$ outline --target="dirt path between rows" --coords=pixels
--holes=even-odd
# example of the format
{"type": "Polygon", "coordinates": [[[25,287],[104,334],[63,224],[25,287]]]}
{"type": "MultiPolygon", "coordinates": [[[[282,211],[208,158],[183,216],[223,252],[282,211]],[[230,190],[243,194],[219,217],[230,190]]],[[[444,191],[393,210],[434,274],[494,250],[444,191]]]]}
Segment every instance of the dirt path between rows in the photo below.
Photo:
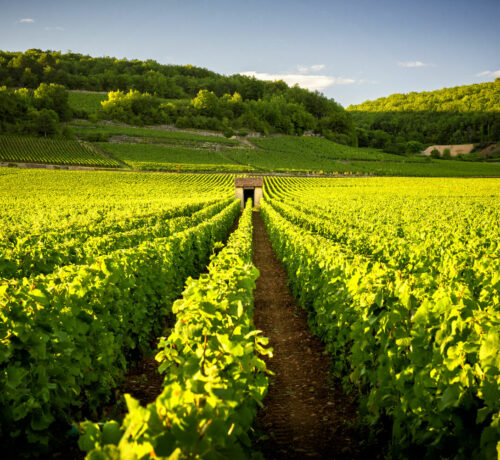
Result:
{"type": "Polygon", "coordinates": [[[352,424],[356,421],[357,408],[338,386],[333,386],[329,371],[330,358],[323,353],[324,345],[309,331],[306,312],[297,306],[287,287],[286,272],[275,256],[260,213],[254,212],[253,218],[254,230],[254,263],[260,272],[254,297],[255,301],[254,323],[269,339],[274,351],[274,357],[267,360],[268,366],[275,374],[271,379],[269,391],[264,401],[264,408],[258,412],[257,427],[263,439],[257,442],[254,447],[262,452],[267,460],[316,458],[321,459],[350,459],[362,457],[352,424]]]}

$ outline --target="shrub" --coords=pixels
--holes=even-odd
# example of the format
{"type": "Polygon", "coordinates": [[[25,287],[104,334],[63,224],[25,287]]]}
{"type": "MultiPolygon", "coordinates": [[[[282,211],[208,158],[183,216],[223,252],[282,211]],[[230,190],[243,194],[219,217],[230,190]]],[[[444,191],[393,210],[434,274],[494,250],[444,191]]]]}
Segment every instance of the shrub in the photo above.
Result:
{"type": "Polygon", "coordinates": [[[430,152],[430,156],[433,158],[440,158],[440,154],[439,150],[435,148],[436,149],[434,149],[430,152]]]}
{"type": "Polygon", "coordinates": [[[235,135],[235,133],[232,128],[228,127],[226,127],[223,132],[223,133],[226,138],[230,138],[235,135]]]}
{"type": "Polygon", "coordinates": [[[416,154],[423,150],[423,146],[420,142],[416,141],[408,141],[406,144],[406,153],[411,154],[416,154]]]}
{"type": "Polygon", "coordinates": [[[447,149],[444,149],[442,154],[441,157],[441,158],[446,159],[451,159],[451,152],[449,148],[445,148],[447,149]]]}

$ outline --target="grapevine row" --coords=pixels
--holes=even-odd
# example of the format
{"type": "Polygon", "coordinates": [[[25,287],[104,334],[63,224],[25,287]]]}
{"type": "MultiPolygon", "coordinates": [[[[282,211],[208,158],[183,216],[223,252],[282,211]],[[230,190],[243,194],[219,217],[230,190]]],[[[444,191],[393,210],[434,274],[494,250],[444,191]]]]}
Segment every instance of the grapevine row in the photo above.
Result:
{"type": "Polygon", "coordinates": [[[110,158],[105,158],[94,150],[94,148],[86,144],[71,140],[63,140],[45,139],[26,137],[10,137],[0,136],[0,161],[43,163],[69,165],[89,166],[116,167],[120,166],[118,162],[110,158]]]}
{"type": "MultiPolygon", "coordinates": [[[[267,198],[261,207],[265,223],[275,250],[287,269],[293,294],[309,312],[312,329],[325,341],[337,375],[344,376],[345,385],[358,389],[367,421],[374,423],[386,417],[392,420],[393,432],[392,454],[397,457],[409,455],[410,450],[432,457],[465,458],[493,458],[500,443],[500,314],[498,290],[499,259],[488,255],[489,241],[479,236],[477,244],[469,235],[469,246],[461,246],[460,233],[443,249],[435,239],[436,255],[442,250],[442,258],[426,259],[426,251],[417,254],[422,264],[420,269],[407,268],[396,253],[400,240],[384,249],[385,240],[373,238],[368,251],[362,251],[359,242],[368,237],[360,225],[358,237],[338,238],[339,224],[325,210],[343,206],[340,195],[337,203],[322,196],[322,188],[308,181],[288,179],[272,181],[266,192],[267,198]],[[481,256],[464,272],[467,259],[460,259],[460,252],[477,250],[485,245],[481,256]],[[307,204],[322,201],[324,214],[322,218],[306,210],[307,204]],[[291,196],[287,200],[285,192],[288,188],[291,196]],[[292,202],[298,196],[299,205],[292,202]]],[[[402,245],[403,256],[419,248],[410,244],[407,249],[402,245]]],[[[411,222],[401,228],[406,231],[411,222]]]]}
{"type": "Polygon", "coordinates": [[[0,336],[5,337],[0,344],[0,405],[3,409],[0,421],[0,436],[4,447],[15,452],[22,442],[28,441],[39,446],[47,445],[51,438],[50,431],[53,424],[70,423],[74,412],[85,403],[89,408],[96,408],[110,397],[111,392],[119,383],[126,367],[126,357],[135,349],[148,350],[150,339],[160,333],[172,303],[182,291],[186,277],[199,273],[206,265],[214,243],[225,238],[239,210],[239,202],[234,201],[219,213],[202,223],[167,238],[152,239],[134,248],[119,250],[98,258],[90,265],[70,265],[50,275],[40,275],[31,279],[3,281],[0,285],[0,336]]]}
{"type": "Polygon", "coordinates": [[[150,219],[148,224],[124,232],[114,231],[105,235],[92,237],[85,232],[81,231],[71,239],[60,239],[58,234],[51,234],[52,238],[48,239],[45,234],[43,240],[39,240],[34,243],[28,239],[23,245],[17,245],[8,250],[2,251],[0,270],[0,275],[6,278],[17,277],[31,277],[42,273],[47,274],[64,265],[77,264],[91,264],[97,257],[111,252],[118,249],[124,249],[135,246],[148,241],[164,238],[194,226],[211,217],[230,204],[232,200],[223,200],[199,209],[191,215],[188,214],[190,209],[195,209],[201,206],[197,203],[192,206],[186,206],[175,211],[188,215],[166,219],[158,220],[153,224],[150,219]]]}
{"type": "Polygon", "coordinates": [[[226,247],[212,260],[207,273],[198,279],[189,281],[182,298],[174,304],[177,322],[170,336],[160,341],[157,359],[161,364],[159,369],[165,373],[164,389],[154,402],[143,408],[133,397],[127,396],[128,413],[121,427],[116,421],[108,421],[101,427],[88,421],[83,424],[84,432],[78,445],[89,453],[87,458],[143,458],[147,456],[166,458],[222,458],[241,459],[250,457],[248,432],[256,412],[256,407],[263,399],[268,385],[264,363],[258,355],[272,354],[265,346],[268,340],[260,336],[252,324],[253,294],[258,271],[252,264],[252,206],[248,202],[238,228],[231,236],[226,247]]]}

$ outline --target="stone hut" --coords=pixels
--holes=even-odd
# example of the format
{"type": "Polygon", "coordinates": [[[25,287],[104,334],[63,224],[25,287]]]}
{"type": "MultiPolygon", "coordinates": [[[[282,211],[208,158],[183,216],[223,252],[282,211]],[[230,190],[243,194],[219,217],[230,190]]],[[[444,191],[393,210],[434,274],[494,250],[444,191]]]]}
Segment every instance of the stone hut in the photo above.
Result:
{"type": "Polygon", "coordinates": [[[241,200],[242,209],[249,197],[251,198],[254,206],[259,206],[262,196],[263,178],[249,177],[247,178],[235,178],[235,194],[236,198],[241,200]]]}

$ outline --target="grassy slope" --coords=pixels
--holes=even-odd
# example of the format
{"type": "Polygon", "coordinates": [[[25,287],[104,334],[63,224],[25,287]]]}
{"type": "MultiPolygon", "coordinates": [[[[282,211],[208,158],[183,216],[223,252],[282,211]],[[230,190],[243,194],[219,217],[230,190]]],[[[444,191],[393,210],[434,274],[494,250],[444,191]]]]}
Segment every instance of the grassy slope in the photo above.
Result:
{"type": "MultiPolygon", "coordinates": [[[[206,136],[195,133],[171,131],[123,126],[94,125],[89,123],[71,123],[76,135],[84,139],[101,134],[105,138],[121,135],[128,144],[98,143],[99,148],[137,169],[146,170],[164,170],[237,171],[248,171],[313,172],[391,175],[426,176],[500,176],[500,164],[488,163],[436,160],[429,161],[419,156],[405,157],[385,153],[375,149],[350,147],[337,144],[320,138],[310,137],[284,136],[251,139],[257,149],[243,148],[239,141],[218,136],[206,136]]],[[[91,92],[69,92],[70,105],[76,109],[83,109],[90,113],[96,113],[101,107],[100,101],[107,99],[107,94],[91,92]]]]}
{"type": "Polygon", "coordinates": [[[202,135],[195,133],[180,131],[172,131],[142,127],[120,126],[108,125],[100,123],[96,124],[78,122],[70,125],[77,136],[83,137],[99,133],[105,136],[127,136],[135,138],[139,138],[149,142],[181,143],[190,144],[214,144],[228,146],[235,146],[240,145],[240,142],[234,139],[228,139],[222,136],[210,135],[202,135]]]}
{"type": "Polygon", "coordinates": [[[218,151],[205,149],[197,149],[145,144],[113,143],[98,143],[99,148],[104,151],[121,160],[135,169],[142,170],[154,170],[175,171],[180,170],[184,171],[189,170],[212,171],[232,171],[251,170],[252,168],[243,167],[231,161],[218,151]]]}
{"type": "Polygon", "coordinates": [[[226,151],[227,155],[240,163],[249,164],[261,169],[269,171],[295,171],[299,172],[312,171],[385,175],[432,176],[492,176],[500,175],[500,164],[439,160],[433,160],[419,156],[406,157],[384,153],[374,149],[343,146],[320,138],[284,136],[280,137],[255,139],[252,142],[261,148],[254,150],[236,150],[226,151]]]}
{"type": "MultiPolygon", "coordinates": [[[[252,142],[260,148],[274,152],[291,153],[309,158],[313,161],[320,159],[359,160],[374,161],[403,161],[406,159],[398,155],[389,154],[372,148],[358,148],[337,144],[322,138],[313,137],[279,136],[281,137],[260,138],[254,139],[252,142]]],[[[413,161],[424,161],[421,157],[413,161]]]]}
{"type": "Polygon", "coordinates": [[[86,92],[68,91],[68,102],[70,106],[73,110],[84,110],[89,113],[94,113],[102,108],[101,101],[107,100],[107,94],[94,92],[86,92]]]}
{"type": "Polygon", "coordinates": [[[315,172],[322,171],[326,173],[341,173],[414,176],[445,177],[461,176],[465,177],[474,176],[500,176],[500,164],[490,163],[479,163],[445,160],[420,161],[414,162],[403,157],[398,161],[331,160],[322,158],[315,159],[305,155],[299,155],[291,153],[260,150],[232,150],[227,154],[235,160],[245,164],[250,164],[261,170],[281,172],[315,172]]]}

